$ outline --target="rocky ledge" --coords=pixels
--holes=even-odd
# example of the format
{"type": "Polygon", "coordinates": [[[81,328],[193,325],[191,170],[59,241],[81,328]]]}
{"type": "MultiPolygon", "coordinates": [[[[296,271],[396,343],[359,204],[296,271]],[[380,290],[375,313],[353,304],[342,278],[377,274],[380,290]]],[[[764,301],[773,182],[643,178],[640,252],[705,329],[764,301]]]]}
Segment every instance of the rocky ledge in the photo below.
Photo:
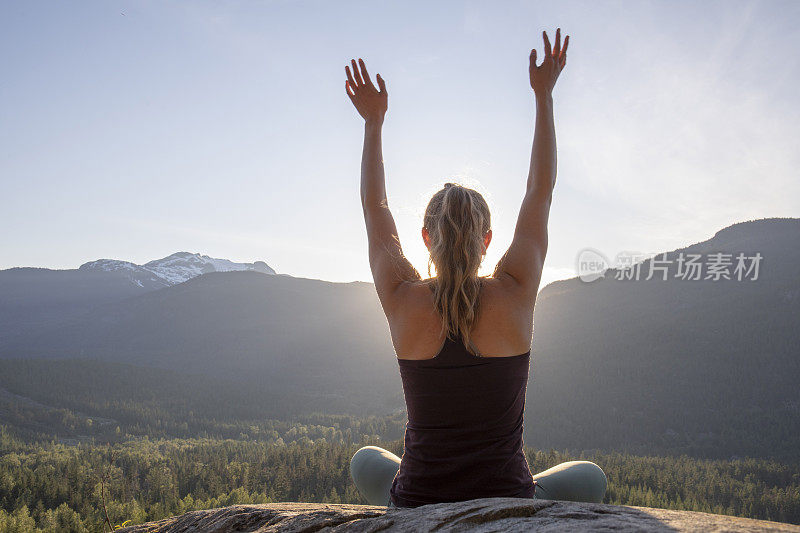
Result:
{"type": "Polygon", "coordinates": [[[397,532],[460,531],[492,532],[533,530],[542,532],[559,531],[581,532],[587,531],[728,532],[778,531],[783,532],[800,532],[800,526],[782,523],[697,512],[679,511],[643,507],[562,501],[507,498],[487,498],[454,503],[433,504],[411,509],[346,504],[276,503],[260,505],[239,505],[217,509],[190,512],[183,515],[117,530],[129,533],[185,533],[204,532],[213,533],[244,532],[255,533],[278,532],[397,532]]]}

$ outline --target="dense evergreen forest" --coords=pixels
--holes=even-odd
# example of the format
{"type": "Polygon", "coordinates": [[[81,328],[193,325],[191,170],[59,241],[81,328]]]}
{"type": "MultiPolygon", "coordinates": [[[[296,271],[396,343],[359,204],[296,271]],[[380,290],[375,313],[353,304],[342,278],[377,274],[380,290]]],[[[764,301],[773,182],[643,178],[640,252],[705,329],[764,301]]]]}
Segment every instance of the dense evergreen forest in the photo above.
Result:
{"type": "MultiPolygon", "coordinates": [[[[402,440],[382,440],[379,433],[393,430],[392,425],[370,420],[320,416],[311,418],[305,423],[275,425],[263,439],[214,439],[206,438],[153,440],[146,437],[110,444],[67,445],[55,442],[25,442],[0,425],[0,532],[78,532],[101,531],[104,518],[100,480],[105,480],[106,494],[105,503],[111,524],[137,523],[191,511],[235,504],[286,501],[344,503],[364,503],[349,477],[349,460],[361,445],[378,444],[401,456],[402,440]],[[360,433],[358,443],[349,439],[360,433]]],[[[529,463],[534,474],[566,460],[585,459],[594,461],[604,469],[610,482],[604,502],[699,511],[800,523],[800,465],[753,459],[704,461],[687,457],[649,457],[615,453],[588,454],[526,448],[529,463]]]]}
{"type": "MultiPolygon", "coordinates": [[[[106,477],[106,508],[112,524],[139,523],[185,512],[234,504],[284,501],[364,503],[349,477],[349,460],[361,445],[378,444],[401,456],[405,411],[367,416],[322,413],[300,414],[309,407],[293,401],[276,400],[271,392],[232,386],[218,379],[88,360],[54,361],[0,360],[0,533],[38,531],[101,531],[104,517],[100,481],[106,477]]],[[[739,457],[720,449],[723,460],[668,447],[642,454],[610,449],[539,450],[534,444],[525,450],[534,474],[567,460],[588,459],[600,465],[610,478],[605,502],[700,511],[800,523],[800,464],[789,459],[739,457]]],[[[761,438],[780,443],[781,434],[791,441],[791,428],[777,424],[765,426],[761,438]]]]}

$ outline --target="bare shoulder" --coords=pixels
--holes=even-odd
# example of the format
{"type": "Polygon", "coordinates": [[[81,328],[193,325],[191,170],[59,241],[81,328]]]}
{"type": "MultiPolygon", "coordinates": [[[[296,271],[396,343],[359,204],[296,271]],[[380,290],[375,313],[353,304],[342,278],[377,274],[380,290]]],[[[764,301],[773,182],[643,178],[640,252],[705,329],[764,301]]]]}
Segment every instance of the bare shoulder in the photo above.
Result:
{"type": "Polygon", "coordinates": [[[430,304],[432,300],[431,281],[429,278],[424,280],[415,280],[403,282],[398,288],[395,294],[396,300],[396,308],[405,312],[417,310],[421,308],[427,308],[430,304]]]}
{"type": "Polygon", "coordinates": [[[415,280],[401,282],[388,298],[384,297],[381,302],[384,313],[389,321],[390,325],[404,324],[414,317],[423,313],[426,308],[430,307],[431,300],[431,293],[424,281],[415,280]]]}
{"type": "Polygon", "coordinates": [[[537,290],[533,283],[522,283],[505,271],[498,270],[490,277],[482,278],[486,280],[484,284],[489,290],[487,292],[493,294],[495,298],[502,299],[509,307],[515,307],[532,308],[535,302],[537,290]]]}
{"type": "Polygon", "coordinates": [[[516,355],[527,351],[530,347],[532,332],[533,299],[528,299],[512,278],[501,275],[481,278],[483,287],[481,293],[479,318],[473,329],[474,343],[485,356],[501,356],[516,355]]]}
{"type": "Polygon", "coordinates": [[[384,308],[387,317],[394,348],[397,356],[402,359],[424,359],[436,354],[441,344],[440,333],[441,322],[437,315],[433,302],[433,294],[430,288],[429,280],[415,280],[404,282],[400,285],[394,296],[395,300],[392,308],[389,312],[384,308]]]}

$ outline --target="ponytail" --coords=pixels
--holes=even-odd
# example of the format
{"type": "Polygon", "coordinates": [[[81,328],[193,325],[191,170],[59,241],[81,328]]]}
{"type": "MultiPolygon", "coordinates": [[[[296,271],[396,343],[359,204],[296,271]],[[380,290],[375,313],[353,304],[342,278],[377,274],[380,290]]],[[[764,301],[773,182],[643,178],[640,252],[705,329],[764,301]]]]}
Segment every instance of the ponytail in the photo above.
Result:
{"type": "Polygon", "coordinates": [[[476,356],[471,340],[471,330],[479,314],[481,280],[477,274],[485,252],[484,237],[491,227],[489,209],[483,197],[477,191],[452,183],[446,183],[443,189],[434,194],[426,209],[424,223],[430,237],[429,248],[428,275],[431,276],[431,264],[435,265],[437,275],[433,282],[434,303],[442,319],[442,332],[452,339],[460,339],[469,352],[476,356]]]}

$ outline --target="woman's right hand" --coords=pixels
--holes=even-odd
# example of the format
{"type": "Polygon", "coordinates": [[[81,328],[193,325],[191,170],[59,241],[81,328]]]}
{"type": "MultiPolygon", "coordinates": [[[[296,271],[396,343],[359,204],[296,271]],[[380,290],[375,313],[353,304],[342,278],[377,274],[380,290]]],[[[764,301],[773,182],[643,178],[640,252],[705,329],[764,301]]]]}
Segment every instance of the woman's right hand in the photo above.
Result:
{"type": "Polygon", "coordinates": [[[531,86],[537,96],[542,95],[550,95],[561,71],[563,70],[566,62],[566,52],[569,41],[569,36],[565,37],[563,48],[561,46],[560,28],[557,28],[555,45],[552,51],[550,42],[546,32],[543,32],[544,48],[544,57],[541,65],[536,66],[537,54],[535,48],[531,52],[530,57],[529,74],[531,86]]]}
{"type": "Polygon", "coordinates": [[[376,77],[379,89],[375,87],[370,78],[363,59],[359,58],[360,72],[355,59],[351,60],[353,71],[352,75],[349,67],[345,67],[347,77],[346,86],[346,93],[359,113],[367,122],[382,124],[388,107],[388,95],[385,82],[379,73],[376,77]]]}

